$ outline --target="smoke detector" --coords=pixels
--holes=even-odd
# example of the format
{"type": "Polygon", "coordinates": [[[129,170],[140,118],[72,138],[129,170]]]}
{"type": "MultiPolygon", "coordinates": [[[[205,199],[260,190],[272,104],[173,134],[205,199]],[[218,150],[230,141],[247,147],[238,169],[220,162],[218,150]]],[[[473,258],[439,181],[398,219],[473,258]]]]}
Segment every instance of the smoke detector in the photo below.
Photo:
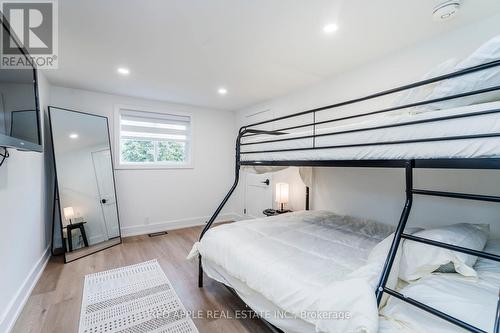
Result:
{"type": "Polygon", "coordinates": [[[445,21],[449,20],[455,16],[458,12],[461,6],[461,1],[459,0],[451,0],[440,4],[433,9],[433,19],[436,21],[445,21]]]}

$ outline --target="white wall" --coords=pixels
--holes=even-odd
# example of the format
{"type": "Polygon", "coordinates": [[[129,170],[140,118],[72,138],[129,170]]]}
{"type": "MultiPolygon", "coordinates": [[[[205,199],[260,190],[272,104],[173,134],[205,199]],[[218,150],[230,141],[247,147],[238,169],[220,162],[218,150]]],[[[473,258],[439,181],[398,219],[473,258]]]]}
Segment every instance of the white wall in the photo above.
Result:
{"type": "MultiPolygon", "coordinates": [[[[474,25],[460,29],[426,42],[387,56],[372,63],[344,73],[322,83],[274,100],[238,111],[237,125],[243,125],[247,115],[270,109],[275,117],[358,97],[418,80],[422,75],[434,66],[452,57],[463,58],[491,37],[500,34],[500,14],[474,25]]],[[[402,170],[381,170],[328,168],[315,170],[315,185],[312,192],[312,209],[330,209],[335,211],[373,219],[392,224],[396,223],[401,212],[404,196],[404,179],[402,170]]],[[[458,221],[485,222],[494,225],[495,233],[500,235],[500,224],[496,223],[500,215],[500,206],[492,204],[482,204],[453,200],[447,200],[444,205],[439,205],[440,199],[432,198],[417,198],[410,222],[420,224],[450,223],[458,221]]],[[[419,170],[416,177],[416,187],[426,187],[455,191],[470,191],[487,194],[500,193],[500,173],[496,172],[444,171],[432,174],[419,170]]],[[[289,182],[297,182],[296,177],[289,182]]]]}
{"type": "MultiPolygon", "coordinates": [[[[121,227],[123,236],[177,228],[197,224],[202,224],[215,209],[224,196],[233,181],[234,167],[235,114],[230,112],[206,109],[170,103],[161,102],[59,87],[52,87],[51,92],[51,105],[105,116],[109,117],[111,133],[113,130],[114,105],[129,105],[150,108],[166,112],[178,111],[193,114],[193,151],[194,169],[115,170],[121,227]]],[[[234,217],[234,206],[231,202],[222,213],[222,218],[234,217]]]]}
{"type": "MultiPolygon", "coordinates": [[[[49,245],[51,237],[51,226],[50,222],[52,199],[52,186],[50,168],[51,163],[46,153],[22,152],[10,149],[10,157],[0,169],[0,265],[1,269],[0,280],[0,332],[7,332],[15,321],[38,276],[41,272],[50,253],[49,245]]],[[[43,74],[39,72],[39,88],[41,109],[45,110],[48,102],[50,86],[43,74]]]]}

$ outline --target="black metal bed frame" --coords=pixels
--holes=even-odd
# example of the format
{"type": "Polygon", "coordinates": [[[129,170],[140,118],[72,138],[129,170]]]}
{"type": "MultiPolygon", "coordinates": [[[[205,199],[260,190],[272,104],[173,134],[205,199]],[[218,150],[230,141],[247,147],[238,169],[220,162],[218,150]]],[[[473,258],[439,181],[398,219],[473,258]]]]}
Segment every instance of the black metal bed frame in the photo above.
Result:
{"type": "MultiPolygon", "coordinates": [[[[278,153],[298,151],[406,144],[425,142],[435,142],[493,138],[500,137],[499,132],[390,141],[368,142],[323,146],[316,146],[316,138],[319,137],[415,125],[424,123],[439,122],[455,119],[481,116],[500,112],[500,108],[478,112],[472,112],[393,124],[317,134],[315,129],[318,125],[369,116],[377,115],[393,111],[486,93],[500,90],[500,86],[496,86],[449,96],[342,117],[320,121],[315,121],[319,112],[365,101],[453,78],[500,66],[499,60],[396,88],[343,102],[275,118],[241,127],[236,140],[235,173],[234,183],[201,232],[200,241],[212,225],[238,185],[241,166],[290,166],[400,168],[405,169],[405,180],[406,200],[395,233],[376,291],[377,304],[380,304],[383,294],[387,294],[467,330],[476,333],[486,332],[463,321],[406,296],[386,286],[389,275],[402,239],[439,247],[500,262],[500,255],[475,250],[414,236],[404,232],[415,195],[424,195],[500,203],[500,196],[435,191],[413,188],[413,171],[417,168],[440,169],[500,169],[500,158],[457,158],[386,160],[242,160],[240,156],[261,153],[278,153]],[[242,151],[242,147],[266,143],[297,140],[312,139],[311,147],[242,151]],[[270,130],[263,130],[256,127],[309,114],[314,118],[312,122],[270,130]],[[312,126],[312,134],[283,138],[278,137],[287,131],[312,126]],[[254,142],[242,142],[243,138],[257,135],[269,135],[270,139],[254,142]]],[[[500,291],[495,321],[493,333],[500,333],[500,291]]],[[[203,270],[201,256],[199,256],[199,288],[203,287],[203,270]]]]}

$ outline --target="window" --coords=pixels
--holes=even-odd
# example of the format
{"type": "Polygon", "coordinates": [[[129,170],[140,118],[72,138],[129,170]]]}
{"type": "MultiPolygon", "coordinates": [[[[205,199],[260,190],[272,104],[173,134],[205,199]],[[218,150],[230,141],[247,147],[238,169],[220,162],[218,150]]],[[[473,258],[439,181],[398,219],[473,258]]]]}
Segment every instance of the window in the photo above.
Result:
{"type": "Polygon", "coordinates": [[[117,159],[117,164],[119,168],[150,168],[191,167],[191,116],[182,114],[172,114],[139,110],[134,108],[122,107],[117,107],[116,118],[117,134],[117,147],[119,147],[117,159]]]}

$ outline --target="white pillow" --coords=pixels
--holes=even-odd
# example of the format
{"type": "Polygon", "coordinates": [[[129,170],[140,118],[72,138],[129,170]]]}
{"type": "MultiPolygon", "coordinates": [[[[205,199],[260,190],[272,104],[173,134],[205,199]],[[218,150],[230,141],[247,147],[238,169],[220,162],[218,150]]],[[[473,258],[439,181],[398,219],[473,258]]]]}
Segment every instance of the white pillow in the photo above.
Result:
{"type": "MultiPolygon", "coordinates": [[[[491,332],[494,326],[498,293],[498,288],[487,283],[479,282],[473,282],[457,274],[440,274],[425,277],[401,289],[401,293],[405,295],[475,326],[487,332],[491,332]]],[[[395,298],[391,297],[384,308],[380,312],[381,316],[392,323],[403,332],[431,332],[448,333],[467,332],[458,327],[395,298]]]]}
{"type": "MultiPolygon", "coordinates": [[[[452,262],[455,268],[455,271],[465,276],[476,277],[476,271],[472,268],[478,257],[446,249],[409,240],[405,240],[403,244],[403,251],[401,259],[399,277],[403,280],[409,282],[420,278],[433,272],[443,265],[452,262]]],[[[481,251],[484,247],[488,238],[489,229],[489,225],[482,225],[462,223],[458,224],[415,232],[414,236],[481,251]]]]}
{"type": "MultiPolygon", "coordinates": [[[[437,85],[433,91],[428,97],[428,99],[435,99],[481,89],[500,85],[500,65],[492,68],[446,80],[437,85]]],[[[500,36],[496,36],[484,44],[463,61],[456,65],[454,71],[458,71],[467,68],[472,67],[500,59],[500,36]]],[[[500,100],[500,90],[486,94],[482,94],[440,102],[430,104],[428,108],[435,109],[444,109],[487,102],[500,100]]]]}
{"type": "MultiPolygon", "coordinates": [[[[376,279],[371,279],[371,284],[374,289],[377,287],[385,262],[394,238],[394,233],[392,233],[379,243],[371,250],[367,259],[367,264],[350,273],[349,278],[371,277],[375,275],[376,279]]],[[[399,266],[402,250],[402,242],[400,242],[396,255],[386,286],[393,289],[397,287],[399,272],[399,266]]],[[[404,232],[408,234],[413,234],[424,229],[418,228],[408,227],[404,232]]],[[[381,305],[384,305],[388,297],[388,295],[384,293],[381,303],[381,305]]]]}
{"type": "MultiPolygon", "coordinates": [[[[398,97],[394,103],[394,106],[400,106],[423,101],[428,100],[435,88],[441,82],[434,82],[436,83],[429,84],[415,88],[410,89],[403,92],[400,97],[398,97]]],[[[441,63],[433,68],[423,76],[420,80],[421,81],[429,79],[453,72],[456,65],[458,64],[459,60],[455,58],[451,58],[441,63]]],[[[409,114],[414,113],[418,110],[404,109],[403,110],[402,114],[409,114]]],[[[425,108],[425,104],[424,106],[418,107],[417,109],[425,108]]]]}
{"type": "MultiPolygon", "coordinates": [[[[478,258],[474,268],[477,272],[493,272],[500,273],[500,262],[482,258],[478,258]]],[[[487,241],[486,245],[483,251],[489,253],[493,254],[500,255],[500,239],[493,239],[487,241]]]]}

